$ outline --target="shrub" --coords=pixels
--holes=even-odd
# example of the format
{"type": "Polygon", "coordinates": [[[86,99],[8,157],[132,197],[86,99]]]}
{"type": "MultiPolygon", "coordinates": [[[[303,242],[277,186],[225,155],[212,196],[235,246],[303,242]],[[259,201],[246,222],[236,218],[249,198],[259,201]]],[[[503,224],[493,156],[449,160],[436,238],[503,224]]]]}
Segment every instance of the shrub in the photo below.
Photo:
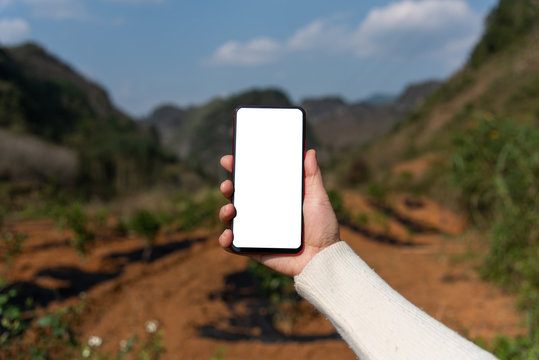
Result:
{"type": "Polygon", "coordinates": [[[142,236],[145,242],[145,248],[143,254],[143,258],[145,261],[149,261],[153,247],[155,244],[157,234],[160,229],[161,225],[156,216],[155,216],[150,212],[146,210],[140,210],[135,213],[131,219],[130,224],[131,229],[136,233],[141,236],[142,236]]]}
{"type": "Polygon", "coordinates": [[[0,278],[0,348],[7,346],[25,330],[27,325],[25,320],[23,317],[23,309],[20,305],[13,303],[13,299],[17,296],[17,292],[14,288],[8,289],[4,281],[0,278]]]}
{"type": "Polygon", "coordinates": [[[212,191],[208,191],[199,201],[191,194],[181,192],[176,195],[176,200],[178,214],[177,217],[180,229],[183,230],[191,230],[202,226],[213,227],[218,224],[217,208],[225,204],[225,200],[220,193],[212,191]]]}
{"type": "Polygon", "coordinates": [[[517,127],[514,123],[497,119],[484,119],[473,129],[455,139],[456,150],[453,159],[453,181],[460,188],[462,199],[474,221],[480,226],[488,229],[491,248],[482,268],[483,275],[498,282],[519,293],[520,303],[529,315],[529,325],[531,338],[536,340],[539,327],[539,227],[539,166],[539,130],[527,127],[517,127]]]}
{"type": "Polygon", "coordinates": [[[343,200],[341,195],[337,190],[333,189],[328,189],[327,192],[330,202],[332,206],[339,221],[345,221],[349,220],[350,216],[350,215],[346,208],[345,208],[343,200]]]}
{"type": "Polygon", "coordinates": [[[80,203],[75,203],[68,209],[64,210],[63,215],[59,216],[64,218],[65,223],[69,229],[73,230],[74,236],[71,242],[79,254],[85,255],[94,239],[94,233],[89,229],[87,216],[84,212],[80,203]]]}
{"type": "Polygon", "coordinates": [[[386,186],[382,184],[378,183],[371,183],[369,184],[368,184],[366,189],[367,195],[374,199],[375,201],[383,203],[386,199],[388,194],[388,190],[386,186]]]}
{"type": "Polygon", "coordinates": [[[282,320],[293,320],[295,310],[300,300],[294,288],[293,278],[279,273],[251,259],[248,266],[248,272],[255,278],[255,283],[261,291],[268,299],[270,303],[269,311],[272,317],[273,321],[282,320]]]}
{"type": "Polygon", "coordinates": [[[2,244],[0,248],[5,248],[3,249],[4,255],[3,259],[6,264],[10,264],[12,258],[18,254],[22,251],[22,246],[23,242],[26,238],[26,235],[15,231],[7,232],[1,233],[0,238],[2,240],[2,244]]]}

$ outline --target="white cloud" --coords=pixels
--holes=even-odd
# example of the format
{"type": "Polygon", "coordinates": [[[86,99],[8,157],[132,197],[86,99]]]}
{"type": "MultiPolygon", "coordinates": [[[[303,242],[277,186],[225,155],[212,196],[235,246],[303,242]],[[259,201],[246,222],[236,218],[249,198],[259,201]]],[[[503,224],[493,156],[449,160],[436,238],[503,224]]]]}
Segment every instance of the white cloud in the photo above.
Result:
{"type": "Polygon", "coordinates": [[[19,42],[25,39],[29,35],[30,31],[30,27],[27,21],[23,19],[17,18],[11,19],[0,19],[0,44],[11,44],[19,42]]]}
{"type": "Polygon", "coordinates": [[[228,65],[257,65],[272,62],[277,58],[282,48],[280,44],[269,38],[260,37],[262,38],[256,38],[244,44],[234,41],[227,42],[219,47],[215,52],[210,62],[211,64],[228,65]]]}
{"type": "Polygon", "coordinates": [[[313,21],[306,26],[296,31],[286,42],[288,49],[292,51],[297,50],[326,49],[330,51],[341,50],[345,50],[350,44],[350,30],[344,26],[337,23],[336,16],[328,19],[317,19],[313,21]]]}
{"type": "Polygon", "coordinates": [[[444,46],[447,42],[454,41],[463,37],[468,38],[472,34],[480,35],[482,18],[472,10],[464,0],[432,0],[416,1],[406,0],[381,8],[372,10],[358,27],[353,37],[355,51],[357,56],[362,57],[396,55],[408,57],[424,55],[444,46]]]}
{"type": "Polygon", "coordinates": [[[287,39],[281,42],[267,37],[259,38],[243,43],[232,41],[225,43],[214,52],[210,63],[225,65],[257,65],[273,62],[289,53],[301,51],[315,51],[321,53],[339,52],[362,58],[376,58],[387,57],[413,59],[414,58],[445,55],[451,57],[447,63],[462,61],[466,53],[479,36],[482,28],[482,16],[474,12],[465,0],[403,0],[381,7],[372,9],[361,23],[355,26],[344,26],[335,16],[324,19],[317,19],[299,29],[287,39]],[[257,45],[261,39],[267,44],[262,52],[257,45]]]}
{"type": "Polygon", "coordinates": [[[23,0],[30,8],[32,15],[39,18],[45,18],[55,20],[89,20],[91,17],[85,6],[83,1],[77,0],[23,0]]]}

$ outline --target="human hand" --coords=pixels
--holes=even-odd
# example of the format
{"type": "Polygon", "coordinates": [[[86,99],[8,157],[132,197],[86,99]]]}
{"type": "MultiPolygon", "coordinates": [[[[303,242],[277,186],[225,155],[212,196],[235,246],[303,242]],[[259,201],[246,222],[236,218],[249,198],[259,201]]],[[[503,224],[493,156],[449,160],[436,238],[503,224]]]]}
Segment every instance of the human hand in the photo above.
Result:
{"type": "MultiPolygon", "coordinates": [[[[304,224],[304,250],[299,256],[286,256],[275,254],[253,254],[247,255],[263,264],[277,271],[289,276],[298,275],[315,254],[327,247],[340,240],[338,222],[324,187],[321,172],[318,166],[314,149],[306,153],[304,164],[305,168],[305,194],[303,206],[304,224]]],[[[219,216],[222,223],[229,227],[236,214],[233,204],[227,204],[220,208],[219,216]]],[[[226,250],[232,252],[230,248],[233,240],[233,234],[230,229],[226,229],[219,238],[220,245],[226,250]]],[[[231,180],[226,180],[220,184],[220,190],[225,197],[230,200],[234,192],[234,187],[231,180]]],[[[233,164],[233,155],[222,156],[220,163],[227,171],[232,172],[233,164]]]]}

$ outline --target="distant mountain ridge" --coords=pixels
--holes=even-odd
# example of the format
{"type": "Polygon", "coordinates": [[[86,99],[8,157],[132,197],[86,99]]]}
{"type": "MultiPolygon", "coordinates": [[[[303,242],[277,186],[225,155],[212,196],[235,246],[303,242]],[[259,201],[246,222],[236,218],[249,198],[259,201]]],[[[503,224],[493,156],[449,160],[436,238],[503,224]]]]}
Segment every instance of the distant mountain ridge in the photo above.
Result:
{"type": "MultiPolygon", "coordinates": [[[[337,97],[329,97],[317,99],[304,99],[300,105],[307,111],[309,122],[314,126],[314,131],[321,143],[334,151],[338,151],[360,145],[388,131],[403,115],[423,102],[425,98],[433,92],[441,85],[441,81],[430,80],[407,86],[400,95],[393,97],[393,101],[385,102],[369,102],[364,100],[356,103],[348,104],[342,99],[337,97]]],[[[384,99],[389,101],[389,96],[384,99]]]]}
{"type": "MultiPolygon", "coordinates": [[[[217,158],[232,151],[232,130],[234,109],[241,105],[292,106],[291,102],[286,94],[279,89],[269,89],[252,89],[224,98],[216,98],[204,104],[183,109],[169,104],[157,107],[144,121],[145,124],[153,126],[160,137],[161,144],[181,159],[186,161],[193,167],[208,176],[216,176],[220,171],[217,158]]],[[[315,137],[309,125],[307,129],[309,145],[316,144],[315,137]]]]}

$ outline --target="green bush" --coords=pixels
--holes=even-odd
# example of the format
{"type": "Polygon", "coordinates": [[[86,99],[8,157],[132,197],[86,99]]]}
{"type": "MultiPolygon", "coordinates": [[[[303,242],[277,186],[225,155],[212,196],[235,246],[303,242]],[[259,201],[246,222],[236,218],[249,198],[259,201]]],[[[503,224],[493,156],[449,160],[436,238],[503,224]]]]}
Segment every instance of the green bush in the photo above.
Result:
{"type": "Polygon", "coordinates": [[[251,259],[248,266],[248,272],[254,277],[256,285],[269,300],[270,304],[269,311],[274,321],[281,320],[284,318],[288,319],[294,316],[294,311],[299,303],[300,299],[294,288],[294,283],[291,277],[281,274],[251,259]]]}
{"type": "Polygon", "coordinates": [[[341,193],[334,189],[328,189],[327,192],[330,202],[337,217],[339,221],[346,221],[350,219],[350,215],[347,209],[345,208],[341,193]]]}
{"type": "Polygon", "coordinates": [[[1,233],[0,238],[3,244],[0,248],[4,248],[4,257],[3,259],[6,264],[10,264],[12,258],[17,255],[22,251],[22,247],[23,243],[26,238],[26,235],[15,231],[7,232],[1,233]]]}
{"type": "Polygon", "coordinates": [[[131,229],[136,233],[141,236],[142,236],[145,242],[145,249],[143,255],[143,259],[147,261],[150,260],[151,252],[155,244],[157,234],[161,227],[161,224],[156,216],[155,216],[150,212],[146,210],[140,210],[135,213],[131,219],[130,224],[131,229]]]}
{"type": "Polygon", "coordinates": [[[75,233],[73,240],[73,244],[76,250],[81,254],[86,254],[91,243],[93,242],[94,236],[93,232],[90,230],[87,224],[88,220],[86,215],[83,210],[81,205],[79,203],[75,203],[67,214],[67,224],[71,230],[75,233]]]}
{"type": "Polygon", "coordinates": [[[174,200],[176,204],[178,225],[181,230],[190,230],[204,226],[211,228],[216,226],[218,222],[217,210],[226,202],[220,193],[213,191],[209,191],[200,199],[196,199],[196,197],[191,194],[181,192],[176,195],[174,200]]]}
{"type": "Polygon", "coordinates": [[[15,339],[23,333],[27,326],[26,322],[23,316],[23,307],[17,304],[14,304],[12,300],[17,296],[17,291],[14,289],[7,289],[5,281],[1,279],[0,280],[0,348],[7,346],[15,339]]]}
{"type": "Polygon", "coordinates": [[[521,336],[513,339],[503,336],[499,336],[494,339],[494,342],[491,351],[499,358],[505,360],[534,360],[539,358],[539,340],[521,336]]]}
{"type": "Polygon", "coordinates": [[[67,227],[73,232],[72,244],[79,254],[84,255],[87,253],[94,239],[95,235],[88,225],[88,218],[80,203],[76,202],[69,207],[57,206],[54,211],[53,215],[57,223],[60,228],[67,227]]]}
{"type": "Polygon", "coordinates": [[[494,338],[490,347],[483,338],[474,339],[476,344],[488,350],[502,360],[535,360],[539,358],[539,341],[533,339],[529,337],[519,336],[515,338],[509,338],[500,334],[494,338]]]}
{"type": "Polygon", "coordinates": [[[375,201],[383,203],[386,199],[388,194],[388,188],[384,185],[380,183],[371,183],[367,185],[366,191],[367,195],[374,199],[375,201]]]}
{"type": "Polygon", "coordinates": [[[484,119],[477,126],[455,140],[456,151],[453,160],[453,181],[460,189],[463,201],[472,219],[481,227],[489,230],[490,251],[485,260],[482,272],[485,277],[492,279],[519,293],[521,306],[528,312],[530,334],[530,338],[536,339],[539,332],[539,166],[539,130],[535,128],[517,126],[512,122],[495,119],[484,119]]]}

